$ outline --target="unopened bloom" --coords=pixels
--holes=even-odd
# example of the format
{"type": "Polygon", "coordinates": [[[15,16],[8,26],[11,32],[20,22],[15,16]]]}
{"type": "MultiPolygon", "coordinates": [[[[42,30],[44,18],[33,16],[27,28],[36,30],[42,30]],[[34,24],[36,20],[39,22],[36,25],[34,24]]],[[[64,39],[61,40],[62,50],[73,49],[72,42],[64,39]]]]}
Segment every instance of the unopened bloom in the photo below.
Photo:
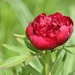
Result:
{"type": "Polygon", "coordinates": [[[26,34],[29,39],[34,46],[39,49],[42,50],[52,49],[65,43],[70,37],[73,31],[73,22],[70,17],[66,16],[63,16],[61,13],[57,12],[54,14],[52,14],[48,16],[47,17],[45,13],[44,13],[36,17],[33,21],[34,22],[32,22],[27,26],[26,30],[26,34]]]}

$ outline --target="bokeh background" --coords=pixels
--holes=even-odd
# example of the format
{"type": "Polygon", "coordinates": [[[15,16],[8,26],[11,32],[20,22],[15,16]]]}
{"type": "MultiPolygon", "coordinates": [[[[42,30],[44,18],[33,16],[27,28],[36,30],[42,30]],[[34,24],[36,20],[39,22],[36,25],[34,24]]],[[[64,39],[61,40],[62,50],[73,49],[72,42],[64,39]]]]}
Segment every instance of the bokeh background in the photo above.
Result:
{"type": "MultiPolygon", "coordinates": [[[[56,12],[60,12],[64,15],[70,16],[75,24],[75,0],[0,0],[0,61],[1,61],[13,56],[16,56],[17,54],[13,52],[8,50],[1,45],[6,43],[8,44],[12,44],[20,46],[19,45],[17,41],[16,43],[16,40],[13,35],[13,33],[19,34],[23,34],[24,36],[25,32],[25,29],[29,22],[31,22],[34,18],[35,17],[40,14],[42,13],[46,13],[48,15],[56,12]]],[[[75,44],[75,36],[74,31],[72,36],[66,44],[69,45],[75,44]]],[[[18,75],[19,74],[15,74],[15,71],[11,71],[11,69],[6,72],[6,71],[5,70],[6,74],[2,71],[0,71],[0,75],[8,75],[8,73],[7,72],[14,72],[14,75],[18,75]]],[[[69,65],[67,66],[69,66],[71,61],[69,61],[69,65]]],[[[75,58],[73,59],[74,61],[75,59],[75,58]]]]}

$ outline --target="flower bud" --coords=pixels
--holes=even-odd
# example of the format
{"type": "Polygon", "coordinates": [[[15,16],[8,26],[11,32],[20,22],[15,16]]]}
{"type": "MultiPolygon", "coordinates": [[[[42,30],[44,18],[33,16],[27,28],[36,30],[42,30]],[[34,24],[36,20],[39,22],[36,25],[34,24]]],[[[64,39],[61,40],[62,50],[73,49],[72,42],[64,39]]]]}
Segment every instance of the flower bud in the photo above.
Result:
{"type": "Polygon", "coordinates": [[[26,34],[29,39],[33,45],[37,48],[41,50],[45,50],[54,49],[54,48],[63,44],[69,39],[73,31],[73,22],[70,17],[66,16],[63,16],[61,13],[57,12],[54,14],[52,14],[48,16],[47,17],[45,13],[41,14],[34,19],[33,22],[32,22],[27,26],[26,30],[26,34]]]}

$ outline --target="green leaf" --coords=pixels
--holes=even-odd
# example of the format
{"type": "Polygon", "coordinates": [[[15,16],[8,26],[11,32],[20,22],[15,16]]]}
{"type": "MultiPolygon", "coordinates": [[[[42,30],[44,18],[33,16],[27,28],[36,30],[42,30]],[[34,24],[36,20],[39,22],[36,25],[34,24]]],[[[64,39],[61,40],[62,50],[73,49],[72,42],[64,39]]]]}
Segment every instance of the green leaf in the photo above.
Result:
{"type": "Polygon", "coordinates": [[[43,69],[43,66],[40,62],[37,56],[35,56],[29,64],[30,66],[34,68],[34,69],[40,73],[42,73],[43,69]]]}
{"type": "Polygon", "coordinates": [[[34,54],[35,54],[35,52],[27,47],[27,46],[24,41],[24,39],[20,38],[16,38],[16,39],[23,47],[26,51],[28,50],[30,52],[34,54]]]}
{"type": "Polygon", "coordinates": [[[75,70],[73,71],[68,74],[69,75],[75,75],[75,70]]]}
{"type": "Polygon", "coordinates": [[[7,69],[3,71],[5,72],[5,75],[14,75],[13,71],[11,69],[7,69]]]}
{"type": "Polygon", "coordinates": [[[2,70],[0,70],[0,75],[5,75],[4,71],[2,70]]]}
{"type": "MultiPolygon", "coordinates": [[[[28,50],[32,53],[35,54],[35,51],[34,49],[37,49],[35,48],[31,45],[30,44],[30,43],[26,37],[27,36],[23,35],[14,34],[16,38],[16,39],[24,48],[28,50]],[[26,40],[28,41],[25,41],[26,40]],[[27,43],[27,44],[26,45],[26,43],[27,43]]],[[[38,52],[41,52],[39,50],[35,50],[38,52]]]]}
{"type": "Polygon", "coordinates": [[[68,75],[70,73],[74,71],[75,63],[75,55],[68,52],[67,51],[66,59],[64,63],[62,74],[63,75],[68,75]]]}
{"type": "Polygon", "coordinates": [[[25,46],[25,44],[24,39],[18,38],[15,39],[22,45],[25,46]]]}
{"type": "Polygon", "coordinates": [[[31,53],[29,51],[28,48],[27,49],[25,48],[20,47],[12,45],[4,44],[3,45],[6,49],[7,47],[7,49],[20,54],[26,54],[26,55],[31,53]]]}
{"type": "Polygon", "coordinates": [[[25,65],[28,65],[31,61],[33,58],[33,57],[34,56],[30,55],[26,58],[25,65]]]}
{"type": "Polygon", "coordinates": [[[68,46],[70,47],[66,46],[63,48],[70,53],[73,54],[75,54],[75,47],[74,46],[72,47],[68,46]]]}
{"type": "Polygon", "coordinates": [[[56,58],[56,54],[53,50],[53,52],[51,52],[52,62],[54,62],[56,58]]]}
{"type": "Polygon", "coordinates": [[[51,70],[51,74],[54,75],[59,75],[59,74],[61,71],[63,67],[64,62],[63,64],[65,52],[66,51],[62,50],[59,55],[55,61],[51,70]]]}
{"type": "Polygon", "coordinates": [[[24,62],[27,56],[23,55],[20,56],[17,56],[9,58],[2,63],[0,65],[0,70],[6,69],[7,68],[12,67],[23,62],[23,60],[24,62]]]}
{"type": "Polygon", "coordinates": [[[24,69],[23,67],[23,71],[21,75],[40,75],[40,74],[36,69],[29,65],[27,65],[27,67],[26,65],[24,69]]]}
{"type": "Polygon", "coordinates": [[[63,66],[62,58],[60,57],[61,58],[57,59],[53,66],[51,71],[52,75],[58,75],[60,72],[63,66]]]}
{"type": "Polygon", "coordinates": [[[43,52],[39,50],[34,47],[28,39],[26,36],[24,40],[26,45],[26,46],[33,51],[37,53],[41,53],[43,52]]]}
{"type": "Polygon", "coordinates": [[[13,34],[16,38],[25,38],[25,35],[13,34]]]}
{"type": "Polygon", "coordinates": [[[16,72],[17,74],[22,73],[22,67],[24,66],[23,62],[22,64],[19,64],[15,66],[16,72]]]}
{"type": "Polygon", "coordinates": [[[26,66],[24,67],[22,67],[22,73],[19,75],[30,75],[29,71],[26,66]]]}

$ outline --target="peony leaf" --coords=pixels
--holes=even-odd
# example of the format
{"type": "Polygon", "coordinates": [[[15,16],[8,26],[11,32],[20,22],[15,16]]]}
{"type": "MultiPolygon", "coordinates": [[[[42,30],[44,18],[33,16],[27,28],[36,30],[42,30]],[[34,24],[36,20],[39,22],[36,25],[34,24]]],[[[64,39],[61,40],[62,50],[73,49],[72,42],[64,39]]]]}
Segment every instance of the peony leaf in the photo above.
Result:
{"type": "Polygon", "coordinates": [[[34,69],[36,68],[31,67],[33,66],[28,65],[24,67],[23,66],[22,73],[21,75],[42,75],[36,70],[34,69]]]}
{"type": "Polygon", "coordinates": [[[62,70],[64,64],[65,56],[66,58],[65,53],[65,51],[63,49],[58,56],[56,60],[53,65],[52,69],[51,70],[51,74],[54,75],[59,75],[59,74],[62,70]]]}
{"type": "Polygon", "coordinates": [[[19,35],[15,34],[16,38],[16,39],[19,43],[23,45],[24,48],[28,50],[32,53],[38,52],[42,52],[40,51],[33,47],[33,46],[25,36],[26,35],[22,35],[22,37],[19,35]]]}
{"type": "Polygon", "coordinates": [[[75,47],[73,46],[69,47],[71,46],[67,47],[69,46],[65,46],[64,49],[65,50],[72,54],[75,54],[75,47]]]}
{"type": "Polygon", "coordinates": [[[39,50],[34,47],[30,42],[26,36],[24,40],[26,45],[26,46],[33,51],[37,53],[41,53],[43,52],[39,50]]]}
{"type": "Polygon", "coordinates": [[[31,61],[33,58],[33,56],[31,55],[27,57],[25,63],[25,65],[28,65],[31,61]]]}
{"type": "Polygon", "coordinates": [[[24,62],[27,57],[26,55],[20,55],[22,56],[17,56],[9,58],[0,64],[0,70],[6,69],[7,68],[12,67],[23,62],[23,60],[24,62]]]}
{"type": "Polygon", "coordinates": [[[58,75],[60,73],[63,66],[62,58],[60,57],[61,58],[57,59],[53,66],[51,71],[52,75],[58,75]],[[59,67],[58,68],[58,66],[59,66],[59,67]]]}
{"type": "Polygon", "coordinates": [[[13,71],[11,69],[7,69],[3,71],[5,72],[5,75],[14,75],[13,71]]]}
{"type": "Polygon", "coordinates": [[[17,38],[25,38],[25,35],[14,34],[13,32],[13,35],[17,38]]]}
{"type": "Polygon", "coordinates": [[[21,45],[25,46],[25,44],[24,39],[20,38],[16,38],[16,39],[21,45]]]}
{"type": "Polygon", "coordinates": [[[0,75],[5,75],[4,71],[2,70],[0,70],[0,75]]]}
{"type": "MultiPolygon", "coordinates": [[[[75,67],[75,55],[74,55],[75,53],[74,53],[75,51],[74,50],[75,50],[74,47],[72,47],[70,48],[69,46],[68,48],[66,47],[68,50],[70,50],[72,53],[68,52],[66,53],[66,59],[64,63],[64,66],[63,66],[63,74],[62,75],[67,75],[74,71],[74,67],[75,67]],[[74,52],[73,52],[74,51],[74,52]]],[[[73,74],[72,74],[73,75],[73,74]]]]}
{"type": "MultiPolygon", "coordinates": [[[[25,65],[24,69],[23,67],[24,72],[22,72],[22,75],[26,75],[30,74],[35,75],[42,75],[43,67],[39,60],[37,56],[35,56],[31,59],[33,60],[27,65],[25,65]]],[[[28,56],[27,60],[29,58],[28,56]]],[[[25,62],[26,64],[26,61],[25,62]]]]}
{"type": "MultiPolygon", "coordinates": [[[[18,73],[22,73],[22,67],[25,65],[23,63],[15,66],[16,71],[17,75],[18,73]]],[[[25,61],[26,61],[26,60],[25,59],[25,61]]]]}
{"type": "Polygon", "coordinates": [[[16,38],[17,41],[21,44],[23,45],[21,46],[25,47],[23,48],[27,50],[25,51],[29,51],[34,54],[35,54],[35,52],[27,47],[27,46],[24,41],[24,39],[20,38],[16,38]]]}
{"type": "Polygon", "coordinates": [[[75,75],[75,70],[73,71],[68,74],[69,75],[75,75]]]}
{"type": "Polygon", "coordinates": [[[42,73],[43,69],[43,67],[39,60],[37,56],[35,56],[29,64],[30,66],[34,68],[37,72],[42,73]]]}
{"type": "Polygon", "coordinates": [[[28,48],[27,49],[25,48],[20,47],[12,45],[4,44],[3,45],[6,49],[7,47],[7,49],[20,54],[26,54],[26,55],[31,53],[29,51],[28,48]]]}
{"type": "Polygon", "coordinates": [[[53,63],[56,59],[56,55],[54,51],[52,52],[51,53],[52,61],[53,63]]]}

